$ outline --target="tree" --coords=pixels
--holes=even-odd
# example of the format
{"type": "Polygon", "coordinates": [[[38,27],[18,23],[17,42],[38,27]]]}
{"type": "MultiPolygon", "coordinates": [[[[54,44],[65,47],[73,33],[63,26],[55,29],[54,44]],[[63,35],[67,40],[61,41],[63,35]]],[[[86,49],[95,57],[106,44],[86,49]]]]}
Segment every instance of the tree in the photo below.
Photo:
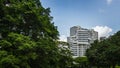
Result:
{"type": "Polygon", "coordinates": [[[118,32],[114,34],[114,35],[109,37],[108,41],[111,43],[111,47],[109,48],[107,54],[109,57],[107,57],[109,61],[109,62],[112,61],[110,64],[114,67],[112,68],[115,68],[116,65],[119,64],[120,58],[119,59],[120,55],[120,38],[119,40],[120,36],[120,31],[118,31],[118,32]]]}
{"type": "Polygon", "coordinates": [[[87,57],[76,57],[78,58],[74,58],[74,63],[73,68],[89,68],[87,57]]]}
{"type": "Polygon", "coordinates": [[[29,37],[21,35],[22,34],[9,33],[7,38],[0,41],[0,48],[1,46],[0,51],[0,67],[3,68],[9,68],[7,67],[12,68],[30,68],[29,59],[36,59],[37,55],[34,51],[35,45],[36,45],[35,42],[31,41],[29,37]]]}
{"type": "Polygon", "coordinates": [[[58,64],[59,62],[59,67],[62,68],[71,68],[73,63],[73,60],[71,51],[69,49],[69,44],[67,42],[61,41],[56,42],[58,43],[59,54],[58,58],[59,56],[58,64]]]}
{"type": "Polygon", "coordinates": [[[51,23],[52,19],[52,18],[49,13],[50,13],[50,9],[49,8],[45,9],[46,8],[42,7],[41,2],[40,4],[39,0],[0,0],[0,4],[1,6],[0,8],[2,13],[0,14],[2,15],[0,19],[0,29],[1,27],[0,31],[2,36],[2,38],[6,37],[9,32],[13,32],[25,35],[25,36],[29,36],[33,39],[37,41],[38,40],[43,37],[49,38],[50,36],[53,39],[58,39],[58,33],[57,29],[54,25],[54,23],[51,23]]]}
{"type": "Polygon", "coordinates": [[[102,41],[98,42],[94,42],[90,48],[90,49],[87,50],[86,54],[88,58],[89,62],[93,62],[92,61],[94,62],[92,63],[91,64],[98,67],[99,68],[100,67],[105,68],[103,67],[108,68],[106,67],[110,68],[112,65],[112,68],[116,68],[114,67],[119,63],[120,59],[119,56],[120,58],[120,46],[119,48],[120,44],[119,43],[120,39],[119,41],[120,35],[120,31],[119,31],[116,33],[112,36],[111,36],[108,38],[102,41]]]}
{"type": "Polygon", "coordinates": [[[57,44],[58,36],[59,36],[59,32],[57,31],[57,27],[52,22],[52,18],[49,13],[50,13],[50,9],[48,8],[44,8],[39,0],[0,0],[0,39],[0,60],[0,64],[1,68],[8,68],[6,67],[13,68],[60,68],[61,64],[64,64],[62,63],[58,63],[62,60],[63,63],[64,58],[66,58],[66,62],[65,68],[70,65],[66,63],[70,60],[71,60],[71,57],[67,56],[69,55],[69,51],[67,50],[60,50],[57,44]]]}

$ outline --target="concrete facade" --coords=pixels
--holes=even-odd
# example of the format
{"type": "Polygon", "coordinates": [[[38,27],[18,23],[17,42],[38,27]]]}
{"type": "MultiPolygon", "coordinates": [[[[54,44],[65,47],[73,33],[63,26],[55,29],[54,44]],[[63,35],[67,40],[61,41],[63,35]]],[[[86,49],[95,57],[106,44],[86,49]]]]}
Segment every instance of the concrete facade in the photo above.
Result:
{"type": "Polygon", "coordinates": [[[74,26],[70,28],[70,35],[71,36],[67,37],[67,42],[69,43],[71,52],[72,52],[73,56],[79,56],[80,57],[85,56],[86,49],[87,49],[91,46],[89,45],[95,41],[93,40],[97,40],[98,38],[98,32],[97,32],[92,29],[88,29],[82,28],[79,26],[74,26]]]}

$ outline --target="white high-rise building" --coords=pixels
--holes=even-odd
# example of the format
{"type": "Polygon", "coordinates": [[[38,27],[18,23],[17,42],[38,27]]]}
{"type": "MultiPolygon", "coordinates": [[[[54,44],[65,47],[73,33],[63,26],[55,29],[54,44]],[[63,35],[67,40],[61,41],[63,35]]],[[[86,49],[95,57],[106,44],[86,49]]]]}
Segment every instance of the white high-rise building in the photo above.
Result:
{"type": "Polygon", "coordinates": [[[92,29],[88,29],[82,28],[79,26],[74,26],[70,28],[70,37],[67,38],[67,42],[69,43],[71,52],[73,53],[73,56],[79,56],[80,57],[85,56],[86,48],[87,50],[90,46],[90,44],[94,42],[94,41],[98,39],[98,32],[97,32],[92,29]]]}

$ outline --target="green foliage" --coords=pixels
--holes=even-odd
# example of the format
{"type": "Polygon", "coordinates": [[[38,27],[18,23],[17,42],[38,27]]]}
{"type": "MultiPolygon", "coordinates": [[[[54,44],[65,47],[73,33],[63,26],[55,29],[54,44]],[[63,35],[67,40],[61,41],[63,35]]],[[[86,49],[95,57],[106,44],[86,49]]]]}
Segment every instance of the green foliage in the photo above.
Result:
{"type": "Polygon", "coordinates": [[[6,1],[8,0],[2,0],[1,3],[2,8],[1,6],[1,8],[3,12],[1,15],[2,15],[0,19],[0,27],[1,27],[0,31],[2,35],[2,38],[5,38],[9,32],[13,32],[21,34],[28,36],[29,36],[33,39],[37,41],[38,40],[43,37],[49,38],[50,37],[54,39],[58,39],[58,33],[57,29],[54,25],[52,22],[51,24],[52,18],[49,14],[50,10],[48,9],[50,8],[46,9],[41,6],[39,1],[37,0],[24,0],[18,1],[20,0],[15,1],[13,0],[9,0],[9,2],[6,1]],[[37,5],[39,2],[39,6],[37,5]],[[38,1],[38,3],[35,2],[38,1]]]}
{"type": "Polygon", "coordinates": [[[28,63],[29,59],[35,59],[37,56],[38,55],[34,52],[35,42],[31,41],[29,37],[24,36],[20,34],[10,33],[6,39],[0,41],[0,48],[1,46],[0,51],[0,57],[1,55],[0,62],[0,67],[3,68],[8,68],[6,67],[13,68],[19,68],[23,67],[30,68],[29,64],[28,63]]]}
{"type": "Polygon", "coordinates": [[[53,22],[52,24],[52,18],[49,13],[50,13],[50,9],[48,7],[47,9],[43,7],[39,1],[40,0],[0,0],[0,38],[0,68],[40,68],[68,68],[71,66],[72,60],[71,54],[69,50],[67,49],[63,49],[58,47],[58,43],[57,42],[59,34],[56,26],[55,27],[53,22]]]}
{"type": "Polygon", "coordinates": [[[20,68],[20,67],[16,65],[19,63],[19,59],[18,58],[14,58],[16,57],[12,55],[8,55],[6,56],[1,58],[0,61],[0,67],[3,68],[8,68],[6,67],[13,68],[20,68]]]}
{"type": "Polygon", "coordinates": [[[120,66],[116,66],[116,68],[120,68],[120,66]]]}
{"type": "Polygon", "coordinates": [[[73,59],[74,61],[73,68],[89,68],[88,61],[87,57],[78,57],[73,59]]]}
{"type": "Polygon", "coordinates": [[[59,48],[60,50],[60,54],[59,52],[60,56],[59,54],[60,59],[59,60],[59,64],[60,68],[70,68],[73,62],[72,56],[70,55],[72,55],[70,51],[71,50],[69,50],[66,48],[59,48]]]}
{"type": "Polygon", "coordinates": [[[79,63],[84,62],[88,61],[87,60],[87,57],[77,57],[76,59],[75,57],[75,62],[79,63]]]}
{"type": "Polygon", "coordinates": [[[110,68],[112,65],[112,68],[115,68],[116,65],[119,64],[120,58],[119,59],[120,55],[120,38],[119,40],[120,36],[120,31],[119,31],[116,33],[112,36],[111,36],[108,38],[102,41],[98,42],[95,41],[92,45],[90,49],[88,49],[86,54],[88,58],[89,62],[93,62],[90,64],[93,66],[101,67],[105,68],[103,67],[110,68]]]}

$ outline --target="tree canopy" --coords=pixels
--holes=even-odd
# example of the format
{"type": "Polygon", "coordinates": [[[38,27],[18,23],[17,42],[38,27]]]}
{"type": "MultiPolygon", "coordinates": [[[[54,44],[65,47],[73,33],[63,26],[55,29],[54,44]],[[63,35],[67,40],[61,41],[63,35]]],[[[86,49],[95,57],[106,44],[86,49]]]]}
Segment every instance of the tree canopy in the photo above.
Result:
{"type": "Polygon", "coordinates": [[[72,61],[71,60],[71,54],[69,50],[65,49],[65,50],[58,47],[58,39],[59,33],[57,29],[57,28],[52,21],[53,17],[51,16],[50,15],[50,8],[44,8],[39,0],[0,0],[0,68],[40,68],[69,68],[72,61]],[[62,66],[63,65],[65,66],[62,66]]]}
{"type": "Polygon", "coordinates": [[[88,60],[92,63],[90,64],[94,66],[101,67],[110,68],[112,65],[112,68],[115,68],[116,65],[120,63],[120,38],[119,40],[120,36],[120,31],[119,31],[116,33],[112,36],[111,36],[108,38],[99,42],[100,41],[96,41],[92,44],[91,45],[90,49],[88,49],[86,54],[88,58],[88,60]]]}

